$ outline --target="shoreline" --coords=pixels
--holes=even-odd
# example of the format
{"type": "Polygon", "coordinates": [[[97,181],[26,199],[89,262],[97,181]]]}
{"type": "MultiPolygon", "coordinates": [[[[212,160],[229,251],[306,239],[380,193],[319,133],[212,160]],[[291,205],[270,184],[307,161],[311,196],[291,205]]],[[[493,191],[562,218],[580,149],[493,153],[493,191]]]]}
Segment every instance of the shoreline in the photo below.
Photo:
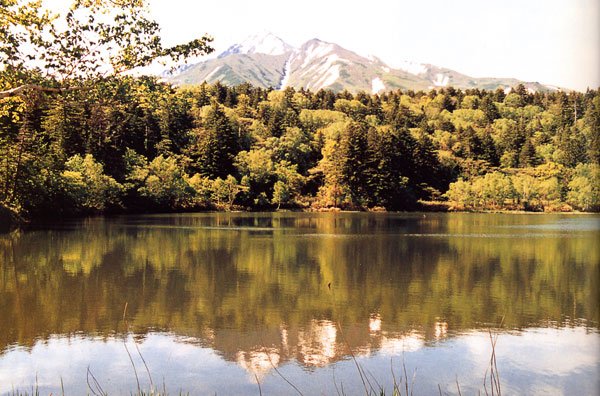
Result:
{"type": "Polygon", "coordinates": [[[395,214],[401,213],[410,214],[444,213],[449,214],[478,214],[547,215],[555,214],[572,215],[598,215],[600,212],[564,211],[544,211],[506,210],[499,209],[495,210],[476,210],[454,209],[449,205],[441,205],[437,202],[434,210],[426,204],[415,210],[397,211],[388,211],[382,208],[376,208],[364,210],[345,210],[337,207],[325,208],[294,208],[267,210],[246,210],[242,208],[235,208],[231,210],[209,210],[167,211],[131,211],[91,214],[79,216],[55,217],[50,216],[41,218],[25,219],[15,214],[7,208],[0,207],[0,235],[16,230],[40,227],[52,223],[103,217],[108,218],[122,216],[149,215],[158,215],[204,213],[341,213],[362,213],[395,214]]]}

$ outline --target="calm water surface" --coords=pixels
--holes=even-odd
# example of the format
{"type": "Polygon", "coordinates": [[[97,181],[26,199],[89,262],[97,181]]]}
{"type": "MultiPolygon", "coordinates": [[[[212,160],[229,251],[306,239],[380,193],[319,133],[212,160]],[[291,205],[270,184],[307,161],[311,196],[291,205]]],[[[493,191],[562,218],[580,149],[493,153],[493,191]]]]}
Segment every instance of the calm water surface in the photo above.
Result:
{"type": "Polygon", "coordinates": [[[23,232],[0,235],[0,394],[37,387],[41,394],[61,394],[61,381],[67,394],[93,394],[101,389],[110,394],[130,394],[138,389],[136,374],[142,389],[166,387],[170,394],[282,394],[297,394],[288,381],[304,394],[365,394],[365,388],[392,391],[395,377],[405,390],[406,377],[415,394],[457,394],[457,379],[463,394],[486,393],[483,384],[491,354],[490,329],[497,337],[496,354],[503,394],[600,394],[600,273],[600,216],[594,215],[422,214],[321,214],[295,213],[255,214],[223,213],[138,216],[81,220],[23,232]]]}

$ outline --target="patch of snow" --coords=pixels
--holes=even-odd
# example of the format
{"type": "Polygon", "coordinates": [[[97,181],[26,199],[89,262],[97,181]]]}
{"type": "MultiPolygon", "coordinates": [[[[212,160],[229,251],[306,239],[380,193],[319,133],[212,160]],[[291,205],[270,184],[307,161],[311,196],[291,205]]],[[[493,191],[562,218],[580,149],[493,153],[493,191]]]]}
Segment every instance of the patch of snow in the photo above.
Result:
{"type": "Polygon", "coordinates": [[[294,49],[291,53],[289,58],[288,60],[290,63],[290,65],[294,65],[295,64],[297,59],[301,56],[300,51],[299,49],[294,49]]]}
{"type": "Polygon", "coordinates": [[[419,75],[427,73],[428,69],[428,66],[424,64],[408,61],[402,61],[399,63],[391,65],[393,67],[404,71],[414,75],[419,75]]]}
{"type": "Polygon", "coordinates": [[[219,75],[215,78],[214,77],[214,81],[223,81],[221,80],[225,79],[226,75],[227,74],[223,73],[219,75]]]}
{"type": "Polygon", "coordinates": [[[209,80],[220,70],[222,66],[218,66],[210,72],[210,73],[203,79],[207,81],[209,80]]]}
{"type": "Polygon", "coordinates": [[[304,61],[301,67],[304,68],[306,67],[315,60],[326,55],[335,49],[333,44],[322,43],[318,42],[320,43],[315,43],[310,46],[306,51],[304,61]]]}
{"type": "Polygon", "coordinates": [[[340,61],[344,61],[336,54],[331,54],[324,59],[319,62],[315,62],[319,58],[312,59],[315,61],[312,65],[305,61],[301,67],[304,69],[300,76],[301,77],[307,74],[311,73],[316,75],[320,75],[324,74],[332,67],[333,63],[340,61]]]}
{"type": "Polygon", "coordinates": [[[385,66],[382,66],[382,70],[386,72],[387,73],[391,72],[390,71],[390,68],[385,66]]]}
{"type": "Polygon", "coordinates": [[[329,67],[317,81],[315,84],[315,90],[321,89],[326,87],[332,84],[339,78],[340,72],[340,65],[334,65],[329,67]]]}
{"type": "Polygon", "coordinates": [[[436,76],[435,80],[432,81],[435,87],[444,87],[448,85],[449,81],[449,76],[445,75],[442,73],[437,73],[436,76]]]}
{"type": "Polygon", "coordinates": [[[348,61],[341,58],[336,54],[331,54],[325,58],[325,61],[321,64],[311,67],[303,73],[303,75],[308,72],[312,72],[315,76],[322,75],[316,82],[313,86],[317,90],[328,86],[332,84],[339,78],[340,74],[340,67],[339,63],[345,63],[348,61]]]}
{"type": "Polygon", "coordinates": [[[382,80],[378,77],[372,80],[372,93],[375,94],[376,94],[386,88],[382,80]]]}
{"type": "Polygon", "coordinates": [[[327,87],[335,82],[340,77],[340,63],[348,64],[348,60],[340,57],[335,51],[335,46],[332,44],[321,42],[315,40],[301,51],[298,51],[291,55],[290,63],[298,63],[302,62],[302,64],[294,68],[297,77],[301,79],[306,76],[310,76],[311,82],[307,84],[307,88],[316,90],[327,87]]]}
{"type": "Polygon", "coordinates": [[[379,59],[375,56],[372,54],[367,54],[366,58],[372,62],[379,62],[379,59]]]}
{"type": "Polygon", "coordinates": [[[545,87],[551,90],[556,91],[560,91],[561,89],[560,87],[552,85],[544,84],[543,84],[545,87]]]}
{"type": "Polygon", "coordinates": [[[269,32],[263,32],[249,37],[240,43],[233,45],[220,55],[218,56],[221,57],[232,54],[245,54],[258,53],[270,55],[281,55],[286,53],[293,49],[293,48],[278,37],[269,32]]]}
{"type": "Polygon", "coordinates": [[[284,66],[283,75],[282,80],[281,78],[280,84],[278,89],[281,90],[285,89],[289,81],[290,75],[290,70],[291,60],[293,55],[287,59],[287,60],[284,66]]]}
{"type": "Polygon", "coordinates": [[[530,87],[528,87],[527,90],[528,93],[531,94],[535,94],[536,92],[536,90],[530,87]]]}
{"type": "Polygon", "coordinates": [[[328,69],[332,66],[334,62],[340,61],[342,59],[336,54],[330,54],[332,55],[326,57],[325,60],[324,64],[320,65],[318,70],[317,71],[321,73],[325,72],[328,69]]]}
{"type": "Polygon", "coordinates": [[[512,87],[508,86],[504,87],[504,93],[505,95],[508,94],[512,91],[512,87]]]}

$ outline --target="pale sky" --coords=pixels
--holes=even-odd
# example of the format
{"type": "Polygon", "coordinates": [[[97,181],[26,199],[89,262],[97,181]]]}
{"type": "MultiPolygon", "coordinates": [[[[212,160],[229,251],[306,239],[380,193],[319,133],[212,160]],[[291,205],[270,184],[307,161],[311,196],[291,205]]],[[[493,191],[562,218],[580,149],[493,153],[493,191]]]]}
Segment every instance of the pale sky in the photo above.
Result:
{"type": "MultiPolygon", "coordinates": [[[[474,77],[511,77],[580,90],[600,87],[600,1],[595,0],[306,0],[293,2],[278,0],[149,0],[152,15],[160,24],[165,45],[189,40],[207,33],[215,37],[214,45],[217,53],[255,33],[270,31],[295,47],[314,37],[331,42],[364,55],[369,54],[377,56],[392,66],[404,60],[427,63],[449,68],[474,77]]],[[[57,3],[67,0],[50,0],[57,3]]]]}

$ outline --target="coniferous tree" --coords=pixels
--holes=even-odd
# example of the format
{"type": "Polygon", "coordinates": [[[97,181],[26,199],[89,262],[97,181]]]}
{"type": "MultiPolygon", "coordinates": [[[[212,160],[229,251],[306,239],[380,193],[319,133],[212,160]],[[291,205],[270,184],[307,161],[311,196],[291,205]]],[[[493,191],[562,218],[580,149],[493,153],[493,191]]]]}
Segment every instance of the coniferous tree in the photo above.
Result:
{"type": "Polygon", "coordinates": [[[369,180],[371,173],[369,170],[369,161],[370,163],[368,144],[367,129],[366,125],[357,122],[353,122],[348,124],[342,133],[340,140],[340,151],[343,161],[342,169],[344,177],[344,181],[348,187],[351,195],[352,203],[358,206],[364,206],[368,205],[369,199],[369,180]]]}
{"type": "Polygon", "coordinates": [[[521,149],[519,156],[519,167],[524,168],[533,166],[537,164],[536,155],[535,149],[531,141],[531,139],[527,139],[521,149]]]}
{"type": "Polygon", "coordinates": [[[64,161],[68,158],[77,154],[85,154],[87,145],[86,111],[82,104],[72,101],[64,97],[58,100],[49,109],[42,123],[42,127],[48,134],[52,142],[54,154],[64,161]]]}
{"type": "Polygon", "coordinates": [[[415,141],[414,150],[412,154],[415,171],[412,176],[412,182],[415,187],[416,192],[419,198],[431,199],[432,188],[439,191],[447,189],[449,181],[444,177],[444,173],[433,143],[430,137],[424,131],[420,130],[415,141]]]}
{"type": "Polygon", "coordinates": [[[370,140],[372,157],[371,161],[373,168],[372,179],[374,203],[390,210],[408,209],[414,202],[415,196],[409,185],[410,179],[406,176],[410,169],[408,165],[411,161],[412,145],[408,138],[407,132],[388,128],[383,128],[378,131],[373,130],[370,140]]]}
{"type": "Polygon", "coordinates": [[[588,107],[583,118],[584,122],[584,133],[587,143],[587,155],[591,163],[600,164],[600,90],[598,90],[595,97],[589,101],[588,107]]]}
{"type": "Polygon", "coordinates": [[[217,101],[213,100],[209,110],[201,123],[201,127],[194,130],[197,141],[190,154],[194,162],[191,168],[199,173],[212,179],[220,177],[224,179],[229,175],[235,175],[234,158],[239,150],[237,137],[238,137],[230,121],[217,101]]]}
{"type": "Polygon", "coordinates": [[[494,167],[499,165],[499,158],[495,143],[491,135],[491,128],[487,127],[483,132],[480,139],[481,143],[481,152],[478,158],[482,160],[487,161],[490,165],[494,167]]]}
{"type": "Polygon", "coordinates": [[[500,115],[491,95],[492,94],[486,94],[481,101],[479,105],[479,109],[483,111],[487,119],[490,124],[500,117],[500,115]]]}

